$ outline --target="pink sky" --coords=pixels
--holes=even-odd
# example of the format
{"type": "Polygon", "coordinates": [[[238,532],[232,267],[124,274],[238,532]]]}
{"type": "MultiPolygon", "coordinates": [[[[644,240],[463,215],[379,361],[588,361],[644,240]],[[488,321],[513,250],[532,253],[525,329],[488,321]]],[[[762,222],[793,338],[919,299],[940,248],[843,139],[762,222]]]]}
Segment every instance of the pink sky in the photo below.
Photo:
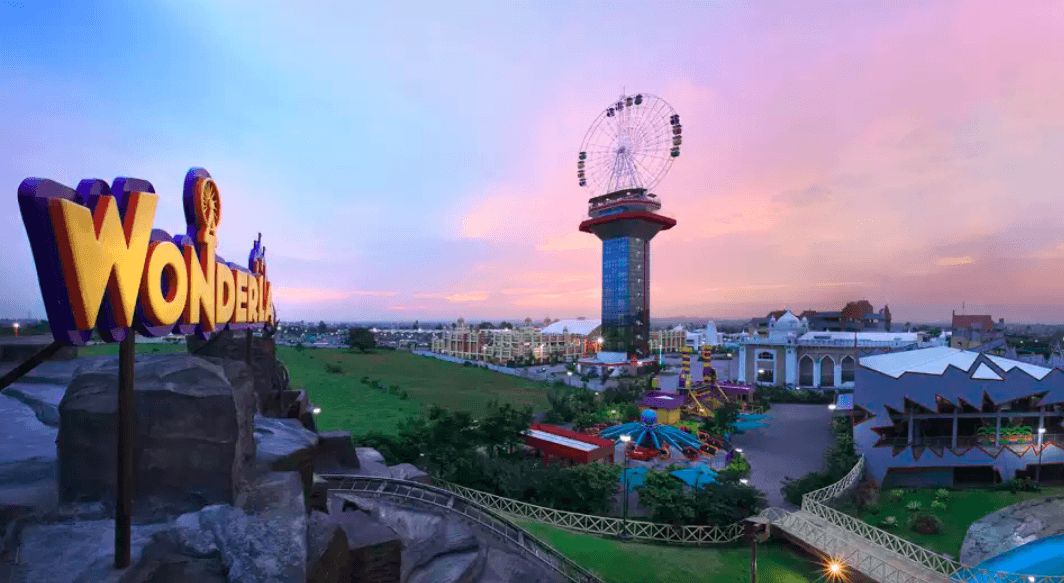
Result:
{"type": "MultiPolygon", "coordinates": [[[[122,124],[192,127],[183,109],[165,104],[119,123],[101,113],[81,112],[68,97],[53,97],[49,122],[107,134],[92,151],[45,143],[0,167],[11,196],[23,176],[42,175],[74,185],[83,173],[137,175],[174,191],[188,166],[205,165],[219,181],[225,206],[221,253],[239,256],[262,230],[281,319],[502,319],[599,315],[600,242],[578,231],[589,195],[576,185],[574,162],[583,134],[597,114],[623,90],[652,93],[667,99],[684,119],[684,151],[656,192],[679,226],[656,237],[652,247],[652,315],[733,318],[762,315],[771,309],[838,309],[848,299],[890,305],[896,320],[943,321],[965,301],[968,313],[988,312],[1011,321],[1064,321],[1064,195],[1064,2],[1010,3],[974,1],[797,3],[700,8],[667,4],[635,8],[487,7],[361,14],[362,34],[340,4],[309,4],[297,11],[201,5],[202,36],[233,70],[251,68],[275,90],[236,115],[232,106],[193,138],[160,145],[149,136],[135,144],[122,137],[122,124]],[[255,136],[257,124],[283,124],[274,143],[255,136]],[[362,103],[374,98],[403,109],[385,115],[362,103]],[[403,135],[403,145],[391,145],[375,131],[403,135]],[[311,122],[320,109],[335,117],[311,122]]],[[[14,70],[46,88],[65,86],[72,96],[94,83],[63,72],[16,65],[14,70]]],[[[7,311],[42,310],[34,286],[9,284],[7,311]]],[[[0,269],[10,275],[33,265],[21,241],[0,269]]],[[[165,203],[159,227],[180,227],[180,205],[165,203]]],[[[241,103],[241,85],[215,81],[215,90],[241,103]]],[[[18,119],[42,115],[26,100],[18,119]]]]}

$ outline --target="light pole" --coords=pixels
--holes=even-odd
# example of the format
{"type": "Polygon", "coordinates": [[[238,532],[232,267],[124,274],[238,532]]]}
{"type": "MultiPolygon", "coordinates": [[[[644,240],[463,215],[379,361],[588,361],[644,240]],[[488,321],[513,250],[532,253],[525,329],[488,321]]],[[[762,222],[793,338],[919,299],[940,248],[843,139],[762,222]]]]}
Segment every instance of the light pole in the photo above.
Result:
{"type": "Polygon", "coordinates": [[[622,504],[623,508],[622,531],[618,538],[625,540],[628,538],[627,526],[628,512],[628,499],[629,495],[628,486],[628,476],[627,472],[628,468],[628,445],[632,439],[630,435],[626,434],[619,437],[623,445],[624,467],[623,478],[623,500],[622,504]]]}
{"type": "Polygon", "coordinates": [[[1042,464],[1042,456],[1044,436],[1046,429],[1045,427],[1038,427],[1038,463],[1036,470],[1035,482],[1040,484],[1040,472],[1042,464]]]}
{"type": "Polygon", "coordinates": [[[19,330],[19,326],[20,328],[18,321],[13,324],[14,333],[15,337],[18,337],[19,330]]]}

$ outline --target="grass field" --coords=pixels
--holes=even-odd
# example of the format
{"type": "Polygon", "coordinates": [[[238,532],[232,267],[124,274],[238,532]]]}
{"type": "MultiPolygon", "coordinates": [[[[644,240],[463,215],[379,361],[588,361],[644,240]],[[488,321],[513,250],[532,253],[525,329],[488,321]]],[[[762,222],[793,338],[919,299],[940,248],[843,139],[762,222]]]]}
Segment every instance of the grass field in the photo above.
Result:
{"type": "Polygon", "coordinates": [[[853,515],[875,526],[883,528],[881,524],[886,517],[895,516],[899,525],[886,530],[927,549],[959,557],[964,538],[970,525],[988,514],[1020,502],[1052,496],[1064,496],[1064,486],[1045,487],[1039,492],[1021,492],[993,491],[985,489],[966,489],[949,492],[946,510],[937,510],[930,507],[935,498],[935,489],[908,489],[900,501],[892,501],[888,490],[882,493],[880,500],[880,511],[874,515],[856,510],[853,515]],[[914,500],[921,503],[921,511],[934,513],[944,522],[944,528],[939,534],[923,535],[907,529],[904,524],[910,512],[905,506],[914,500]]]}
{"type": "MultiPolygon", "coordinates": [[[[323,410],[316,420],[321,430],[349,430],[356,435],[372,430],[394,433],[401,421],[435,405],[451,410],[482,414],[492,399],[519,407],[529,405],[537,412],[547,409],[548,385],[489,371],[479,367],[467,367],[426,357],[418,357],[408,352],[382,350],[368,354],[352,353],[344,349],[305,349],[301,351],[291,347],[277,347],[277,357],[288,366],[293,387],[306,388],[313,404],[323,410]],[[397,385],[409,395],[407,400],[369,388],[359,381],[363,376],[381,380],[384,385],[397,385]],[[340,366],[341,373],[327,373],[326,364],[340,366]]],[[[138,344],[138,353],[185,353],[187,349],[184,343],[176,344],[138,344]]],[[[118,344],[102,344],[79,349],[80,356],[118,354],[118,344]]]]}
{"type": "MultiPolygon", "coordinates": [[[[626,543],[583,534],[577,534],[541,524],[521,522],[520,525],[585,568],[591,570],[610,583],[746,583],[750,581],[750,547],[682,547],[626,543]]],[[[758,546],[757,563],[757,580],[775,583],[810,583],[824,579],[820,563],[811,557],[780,543],[772,543],[758,546]]]]}
{"type": "Polygon", "coordinates": [[[380,351],[368,354],[352,353],[345,350],[323,349],[307,349],[300,351],[290,347],[277,347],[278,358],[287,364],[294,387],[306,387],[313,403],[323,409],[318,419],[320,428],[351,430],[354,435],[374,429],[390,433],[395,431],[399,421],[432,405],[455,411],[468,411],[475,415],[484,413],[489,402],[494,399],[519,407],[529,405],[538,412],[547,408],[548,385],[497,373],[478,367],[467,367],[401,351],[380,351]],[[368,388],[359,381],[363,376],[380,380],[386,385],[397,385],[409,395],[408,401],[368,388]],[[340,366],[340,374],[326,372],[326,364],[340,366]]]}

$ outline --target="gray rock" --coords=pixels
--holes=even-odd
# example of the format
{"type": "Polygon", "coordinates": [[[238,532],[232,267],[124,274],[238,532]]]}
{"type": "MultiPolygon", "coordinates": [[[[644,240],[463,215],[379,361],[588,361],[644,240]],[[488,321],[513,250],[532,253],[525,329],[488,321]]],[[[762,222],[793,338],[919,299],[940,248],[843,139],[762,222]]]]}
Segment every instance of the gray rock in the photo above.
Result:
{"type": "Polygon", "coordinates": [[[247,489],[240,498],[241,507],[245,512],[258,514],[272,512],[280,512],[291,515],[305,513],[304,489],[298,472],[263,472],[249,479],[247,489]]]}
{"type": "Polygon", "coordinates": [[[340,472],[350,469],[356,469],[360,467],[360,462],[353,444],[350,431],[330,431],[328,432],[319,432],[319,454],[315,462],[315,469],[319,472],[340,472]]]}
{"type": "Polygon", "coordinates": [[[436,557],[428,563],[414,569],[405,580],[409,583],[473,583],[477,581],[483,571],[484,557],[478,550],[463,552],[436,557]]]}
{"type": "Polygon", "coordinates": [[[350,583],[352,576],[351,554],[349,550],[349,542],[346,533],[334,519],[325,513],[313,512],[308,519],[307,540],[307,583],[350,583]]]}
{"type": "Polygon", "coordinates": [[[404,463],[391,466],[388,469],[392,478],[413,481],[425,484],[431,485],[432,481],[430,475],[413,465],[408,463],[404,463]]]}
{"type": "MultiPolygon", "coordinates": [[[[29,583],[45,582],[52,583],[119,583],[127,583],[128,579],[122,580],[125,573],[114,569],[114,522],[110,520],[96,520],[47,525],[29,525],[23,531],[19,555],[20,563],[14,574],[14,581],[29,583]]],[[[132,565],[139,562],[141,553],[155,532],[165,528],[164,523],[144,526],[133,526],[131,534],[132,565]]]]}
{"type": "Polygon", "coordinates": [[[358,447],[356,450],[356,454],[360,462],[373,462],[381,464],[386,464],[384,457],[380,452],[372,448],[364,447],[358,447]]]}
{"type": "MultiPolygon", "coordinates": [[[[226,373],[237,377],[235,365],[224,366],[190,355],[138,355],[136,359],[134,410],[135,414],[135,516],[169,505],[166,513],[177,514],[213,503],[232,503],[238,494],[248,462],[247,452],[253,451],[252,412],[245,407],[248,383],[234,387],[226,373]]],[[[113,499],[116,457],[116,423],[118,368],[117,356],[88,363],[77,371],[59,407],[61,422],[59,437],[60,494],[63,501],[113,499]]]]}
{"type": "Polygon", "coordinates": [[[296,470],[313,461],[317,451],[319,440],[318,435],[305,429],[298,420],[264,417],[257,415],[254,421],[254,433],[257,451],[257,459],[269,468],[278,471],[296,470]]]}
{"type": "Polygon", "coordinates": [[[4,419],[0,426],[0,508],[20,507],[36,509],[54,508],[58,502],[56,441],[57,430],[40,422],[30,407],[6,395],[0,395],[0,418],[4,419]]]}
{"type": "Polygon", "coordinates": [[[557,581],[559,577],[549,575],[542,565],[534,564],[522,556],[495,548],[490,548],[487,552],[484,571],[480,581],[487,583],[541,583],[551,581],[557,581]]]}
{"type": "MultiPolygon", "coordinates": [[[[276,359],[276,351],[273,338],[255,337],[253,341],[253,353],[252,366],[254,370],[254,387],[258,412],[263,413],[276,414],[280,413],[280,392],[288,388],[284,383],[280,367],[276,359]]],[[[246,363],[246,332],[241,331],[237,332],[227,330],[213,335],[211,340],[205,341],[190,335],[187,340],[190,353],[194,352],[199,356],[217,357],[246,363]]]]}
{"type": "Polygon", "coordinates": [[[37,383],[18,382],[14,383],[3,390],[3,394],[16,399],[30,407],[34,412],[39,421],[52,427],[59,428],[59,420],[58,405],[66,391],[67,384],[60,385],[37,383]]]}
{"type": "Polygon", "coordinates": [[[988,515],[970,525],[962,545],[960,555],[960,562],[965,565],[974,566],[990,558],[1026,543],[1045,537],[1064,533],[1064,497],[1046,497],[1013,505],[988,515]]]}
{"type": "Polygon", "coordinates": [[[147,570],[147,562],[156,561],[166,564],[191,565],[195,568],[211,573],[211,559],[218,558],[229,583],[288,583],[305,581],[307,556],[306,539],[307,522],[304,512],[268,511],[262,514],[250,515],[240,509],[226,505],[214,505],[179,517],[165,530],[158,533],[145,551],[141,566],[147,570]]]}

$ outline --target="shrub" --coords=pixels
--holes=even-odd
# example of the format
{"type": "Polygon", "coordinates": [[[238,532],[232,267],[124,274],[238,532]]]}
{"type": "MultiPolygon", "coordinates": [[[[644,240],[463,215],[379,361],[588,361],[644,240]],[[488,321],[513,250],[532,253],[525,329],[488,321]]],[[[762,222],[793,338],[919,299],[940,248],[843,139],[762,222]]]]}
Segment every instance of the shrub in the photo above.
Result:
{"type": "Polygon", "coordinates": [[[949,498],[949,491],[945,489],[938,489],[935,493],[935,498],[944,500],[949,498]]]}
{"type": "Polygon", "coordinates": [[[404,389],[399,395],[400,400],[407,400],[409,397],[408,393],[404,389]]]}
{"type": "Polygon", "coordinates": [[[930,505],[932,509],[940,510],[944,510],[946,508],[946,504],[940,499],[935,499],[930,505]]]}
{"type": "Polygon", "coordinates": [[[928,535],[940,533],[944,526],[942,520],[933,514],[927,513],[916,513],[909,517],[907,521],[907,527],[911,530],[920,534],[928,535]]]}
{"type": "Polygon", "coordinates": [[[906,494],[906,490],[902,488],[897,488],[890,491],[888,495],[890,502],[899,502],[903,499],[906,494]]]}
{"type": "Polygon", "coordinates": [[[1013,493],[1024,492],[1034,492],[1041,491],[1041,486],[1038,484],[1027,478],[1023,478],[1019,479],[1013,479],[999,484],[995,484],[991,489],[998,491],[1008,491],[1013,493]]]}
{"type": "Polygon", "coordinates": [[[906,509],[914,513],[918,511],[922,508],[922,503],[919,501],[911,501],[906,505],[906,509]]]}
{"type": "Polygon", "coordinates": [[[469,361],[464,361],[463,364],[464,367],[471,367],[474,365],[469,361]]]}
{"type": "Polygon", "coordinates": [[[368,376],[362,376],[360,380],[361,383],[368,386],[370,384],[370,380],[368,376]]]}
{"type": "Polygon", "coordinates": [[[888,516],[881,522],[881,526],[885,528],[894,528],[897,524],[897,518],[894,516],[888,516]]]}
{"type": "Polygon", "coordinates": [[[873,515],[877,515],[881,512],[881,508],[879,504],[870,504],[865,506],[864,509],[868,514],[873,515]]]}
{"type": "Polygon", "coordinates": [[[338,365],[332,364],[327,362],[325,366],[327,372],[334,374],[340,374],[343,372],[342,368],[338,365]]]}
{"type": "Polygon", "coordinates": [[[394,385],[390,385],[387,392],[391,395],[397,395],[399,394],[401,390],[399,386],[392,384],[394,385]]]}

